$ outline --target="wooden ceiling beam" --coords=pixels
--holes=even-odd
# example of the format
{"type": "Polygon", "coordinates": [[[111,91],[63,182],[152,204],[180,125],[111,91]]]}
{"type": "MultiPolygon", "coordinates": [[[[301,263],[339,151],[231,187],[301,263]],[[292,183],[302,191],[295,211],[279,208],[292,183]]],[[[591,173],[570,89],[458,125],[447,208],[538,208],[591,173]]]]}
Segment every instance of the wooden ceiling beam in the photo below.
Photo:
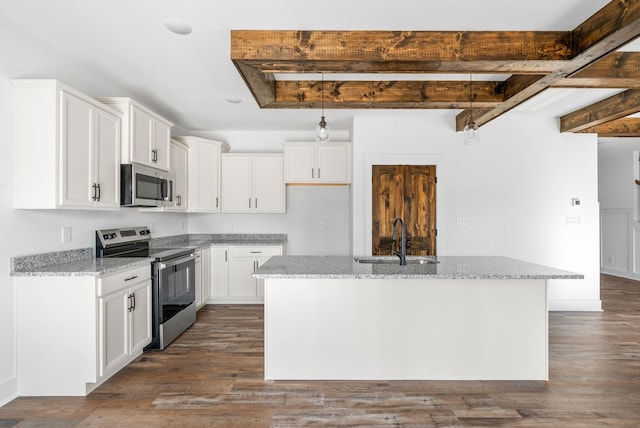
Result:
{"type": "Polygon", "coordinates": [[[553,72],[540,79],[492,110],[482,115],[475,120],[478,126],[485,124],[565,78],[585,68],[589,65],[611,53],[640,36],[640,0],[616,0],[609,3],[577,27],[571,32],[573,56],[571,60],[553,72]]]}
{"type": "Polygon", "coordinates": [[[577,132],[618,119],[640,112],[640,89],[630,89],[564,116],[560,120],[560,124],[561,132],[577,132]]]}
{"type": "MultiPolygon", "coordinates": [[[[638,53],[617,53],[616,50],[640,36],[640,0],[613,0],[571,31],[299,31],[231,30],[231,58],[260,106],[272,108],[310,108],[315,107],[313,82],[275,80],[274,73],[489,73],[512,74],[510,78],[495,87],[491,96],[482,103],[482,91],[474,91],[475,121],[480,127],[550,87],[623,87],[638,91],[638,53]],[[495,97],[503,96],[503,101],[496,104],[495,97]]],[[[450,82],[391,81],[354,83],[350,82],[333,82],[332,97],[327,104],[330,108],[460,108],[463,104],[463,94],[450,82]]],[[[621,102],[606,106],[600,103],[565,117],[563,129],[583,129],[624,116],[629,109],[621,102]],[[615,105],[623,110],[614,114],[610,109],[615,105]],[[595,112],[596,107],[606,108],[606,112],[595,112]],[[596,117],[584,119],[584,115],[596,117]]],[[[469,112],[463,111],[456,120],[457,129],[469,112]]],[[[625,97],[634,99],[633,92],[627,91],[625,97]]]]}
{"type": "Polygon", "coordinates": [[[627,117],[618,119],[579,131],[579,133],[597,133],[599,137],[640,137],[640,118],[630,118],[627,117]]]}
{"type": "Polygon", "coordinates": [[[553,84],[552,87],[569,88],[640,88],[640,52],[615,52],[588,66],[569,77],[561,80],[553,84]]]}
{"type": "Polygon", "coordinates": [[[359,31],[289,31],[267,30],[231,30],[231,60],[236,61],[252,61],[261,63],[286,62],[299,67],[310,61],[342,61],[370,63],[399,62],[461,62],[478,61],[482,62],[497,61],[565,61],[571,59],[572,54],[570,33],[566,31],[359,31]]]}
{"type": "MultiPolygon", "coordinates": [[[[331,109],[366,108],[401,108],[424,109],[452,109],[469,107],[470,82],[460,81],[324,81],[324,89],[325,107],[331,109]]],[[[267,107],[272,108],[319,108],[322,100],[322,81],[276,81],[275,102],[267,107]]],[[[503,102],[503,94],[499,92],[504,82],[496,81],[473,82],[473,105],[482,108],[489,108],[503,102]]]]}

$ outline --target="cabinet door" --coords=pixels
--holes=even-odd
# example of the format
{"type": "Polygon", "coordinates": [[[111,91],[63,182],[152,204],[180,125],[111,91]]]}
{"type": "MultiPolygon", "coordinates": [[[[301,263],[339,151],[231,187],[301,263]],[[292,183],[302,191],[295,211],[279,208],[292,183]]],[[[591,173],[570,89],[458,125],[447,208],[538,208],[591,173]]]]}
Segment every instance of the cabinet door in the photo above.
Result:
{"type": "Polygon", "coordinates": [[[226,298],[230,296],[229,291],[229,283],[228,248],[224,247],[211,247],[211,291],[210,298],[226,298]]]}
{"type": "Polygon", "coordinates": [[[198,208],[199,211],[215,212],[220,212],[220,201],[219,194],[220,190],[219,175],[219,147],[212,144],[198,143],[199,150],[198,161],[199,162],[198,200],[199,201],[198,208]]]}
{"type": "Polygon", "coordinates": [[[249,212],[253,211],[252,184],[252,156],[222,156],[222,175],[224,179],[222,181],[222,212],[249,212]]]}
{"type": "Polygon", "coordinates": [[[343,144],[319,144],[316,146],[317,154],[317,175],[316,177],[318,182],[333,183],[345,183],[350,181],[348,172],[350,167],[349,162],[350,157],[349,154],[350,147],[343,144]]]}
{"type": "Polygon", "coordinates": [[[119,209],[120,203],[120,119],[112,114],[95,109],[94,112],[95,136],[94,151],[95,157],[94,162],[95,168],[93,181],[98,185],[98,194],[99,198],[94,204],[99,207],[119,209]]]}
{"type": "MultiPolygon", "coordinates": [[[[64,207],[89,207],[93,206],[92,195],[93,158],[92,145],[94,136],[91,124],[92,106],[70,94],[61,91],[61,140],[60,197],[59,204],[64,207]]],[[[33,156],[39,156],[35,152],[33,156]]]]}
{"type": "Polygon", "coordinates": [[[253,184],[254,210],[257,212],[265,212],[280,213],[285,212],[285,187],[283,175],[283,155],[275,156],[255,156],[253,160],[253,184]]]}
{"type": "Polygon", "coordinates": [[[206,304],[210,297],[211,291],[211,248],[204,248],[201,250],[202,276],[202,293],[201,300],[203,305],[206,304]]]}
{"type": "Polygon", "coordinates": [[[195,282],[194,286],[195,290],[195,299],[196,307],[199,308],[202,302],[202,263],[201,250],[196,251],[195,272],[195,282]]]}
{"type": "Polygon", "coordinates": [[[233,257],[230,266],[230,292],[233,297],[257,297],[256,282],[251,276],[256,267],[256,259],[253,257],[233,257]]]}
{"type": "Polygon", "coordinates": [[[306,183],[315,181],[314,148],[314,144],[312,143],[302,145],[286,145],[284,148],[284,180],[288,183],[306,183]]]}
{"type": "Polygon", "coordinates": [[[131,161],[154,167],[156,165],[152,162],[153,136],[154,118],[147,113],[132,105],[130,107],[131,111],[130,118],[130,151],[131,149],[130,157],[131,161]]]}
{"type": "Polygon", "coordinates": [[[145,346],[152,342],[152,318],[151,307],[152,303],[151,294],[152,290],[151,281],[147,280],[136,285],[129,290],[132,297],[132,302],[133,308],[130,313],[130,317],[131,325],[130,329],[131,333],[131,355],[135,356],[142,353],[145,346]]]}
{"type": "Polygon", "coordinates": [[[188,194],[187,187],[188,183],[187,172],[188,165],[187,156],[187,148],[181,145],[172,143],[170,160],[171,166],[170,170],[174,175],[174,196],[175,206],[166,208],[171,211],[186,211],[188,207],[188,194]]]}
{"type": "Polygon", "coordinates": [[[120,368],[124,364],[128,361],[129,357],[129,314],[129,295],[128,290],[121,290],[112,294],[99,298],[100,316],[100,338],[99,342],[100,356],[100,377],[120,368]]]}
{"type": "Polygon", "coordinates": [[[152,149],[152,163],[154,167],[167,171],[170,169],[170,135],[171,127],[164,122],[154,118],[153,122],[152,149]]]}

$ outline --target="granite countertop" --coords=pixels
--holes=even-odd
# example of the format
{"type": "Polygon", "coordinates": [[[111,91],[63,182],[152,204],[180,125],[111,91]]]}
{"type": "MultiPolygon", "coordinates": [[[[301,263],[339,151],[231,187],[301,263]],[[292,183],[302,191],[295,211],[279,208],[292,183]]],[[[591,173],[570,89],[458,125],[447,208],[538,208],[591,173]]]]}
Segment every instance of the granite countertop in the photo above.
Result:
{"type": "Polygon", "coordinates": [[[81,259],[65,262],[33,267],[22,270],[13,270],[10,275],[14,276],[102,276],[146,265],[149,266],[153,258],[139,257],[134,258],[128,257],[126,258],[93,258],[81,259]]]}
{"type": "Polygon", "coordinates": [[[404,266],[397,264],[370,264],[356,263],[353,256],[274,256],[255,271],[252,277],[263,279],[277,278],[288,279],[415,279],[583,279],[584,275],[506,257],[494,256],[439,256],[435,264],[408,264],[404,266]]]}
{"type": "MultiPolygon", "coordinates": [[[[154,259],[150,257],[104,258],[95,258],[95,248],[84,248],[72,250],[44,253],[10,258],[10,276],[102,276],[145,265],[151,263],[154,259]]],[[[270,245],[287,245],[287,234],[190,234],[151,239],[150,248],[172,248],[179,247],[195,249],[213,246],[270,245]]]]}
{"type": "Polygon", "coordinates": [[[180,235],[171,237],[157,238],[152,239],[150,245],[154,248],[172,247],[199,248],[211,246],[243,246],[266,245],[286,245],[287,241],[287,234],[191,234],[189,235],[180,235]]]}

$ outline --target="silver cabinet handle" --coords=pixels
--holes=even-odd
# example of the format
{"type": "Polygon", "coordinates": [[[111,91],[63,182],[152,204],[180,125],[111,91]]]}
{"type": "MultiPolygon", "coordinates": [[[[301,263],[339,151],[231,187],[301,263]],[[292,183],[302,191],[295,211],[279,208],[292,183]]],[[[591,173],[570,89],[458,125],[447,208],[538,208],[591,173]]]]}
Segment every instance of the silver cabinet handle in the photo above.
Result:
{"type": "Polygon", "coordinates": [[[249,208],[251,208],[251,198],[249,198],[249,208]]]}
{"type": "Polygon", "coordinates": [[[219,197],[216,197],[216,208],[220,207],[219,206],[219,197]]]}
{"type": "Polygon", "coordinates": [[[97,184],[95,183],[93,183],[92,188],[93,193],[92,194],[92,200],[95,201],[97,200],[97,184]]]}
{"type": "Polygon", "coordinates": [[[225,251],[225,262],[229,261],[228,260],[228,253],[227,255],[228,251],[226,249],[225,251]]]}
{"type": "Polygon", "coordinates": [[[256,197],[255,199],[255,209],[259,208],[258,207],[258,202],[256,197]]]}
{"type": "Polygon", "coordinates": [[[132,303],[132,307],[131,309],[132,311],[135,310],[136,306],[136,298],[135,293],[132,293],[131,295],[132,303]]]}
{"type": "Polygon", "coordinates": [[[97,185],[97,201],[100,201],[101,197],[101,187],[99,183],[97,185]]]}
{"type": "Polygon", "coordinates": [[[263,252],[261,251],[250,251],[251,254],[260,254],[263,252]]]}
{"type": "Polygon", "coordinates": [[[312,178],[311,176],[312,179],[315,178],[314,173],[314,168],[312,168],[312,178]]]}
{"type": "Polygon", "coordinates": [[[322,178],[321,177],[321,171],[319,167],[318,169],[318,179],[322,178]]]}
{"type": "Polygon", "coordinates": [[[135,275],[134,276],[127,278],[124,279],[125,282],[128,281],[135,279],[139,276],[135,275]]]}
{"type": "Polygon", "coordinates": [[[181,195],[176,195],[176,206],[181,206],[181,195]]]}

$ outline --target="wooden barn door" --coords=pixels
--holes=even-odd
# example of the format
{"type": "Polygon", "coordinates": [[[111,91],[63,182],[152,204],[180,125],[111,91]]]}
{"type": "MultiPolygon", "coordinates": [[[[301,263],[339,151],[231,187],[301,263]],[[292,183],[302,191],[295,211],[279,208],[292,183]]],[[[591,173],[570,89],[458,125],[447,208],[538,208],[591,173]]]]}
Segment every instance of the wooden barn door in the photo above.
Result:
{"type": "Polygon", "coordinates": [[[373,203],[372,212],[373,227],[372,234],[372,255],[390,255],[392,250],[392,234],[393,222],[396,217],[402,218],[404,222],[408,241],[407,255],[436,255],[436,221],[435,217],[436,195],[436,169],[435,165],[422,166],[418,165],[373,165],[372,176],[372,199],[373,203]]]}

